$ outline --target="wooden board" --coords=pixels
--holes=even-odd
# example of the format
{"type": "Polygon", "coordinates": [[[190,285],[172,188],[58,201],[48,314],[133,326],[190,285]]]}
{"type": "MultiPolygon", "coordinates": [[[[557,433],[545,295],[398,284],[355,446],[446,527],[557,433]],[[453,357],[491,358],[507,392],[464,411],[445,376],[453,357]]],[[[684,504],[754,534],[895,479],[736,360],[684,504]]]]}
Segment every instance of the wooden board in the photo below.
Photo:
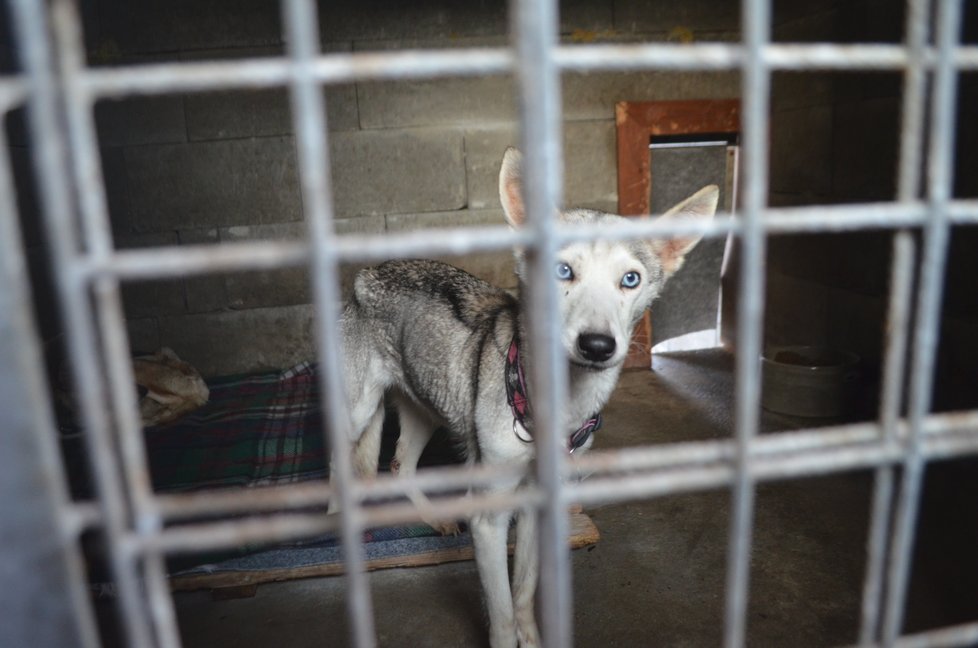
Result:
{"type": "MultiPolygon", "coordinates": [[[[339,575],[343,573],[343,563],[314,565],[295,568],[196,574],[172,577],[170,581],[172,591],[189,591],[203,589],[238,588],[265,583],[307,578],[339,575]]],[[[400,556],[386,557],[367,561],[366,567],[369,571],[397,567],[419,567],[473,559],[473,550],[471,544],[463,547],[448,548],[429,552],[400,556]]],[[[589,517],[580,510],[571,511],[569,544],[572,550],[595,545],[600,539],[599,531],[589,517]]],[[[514,549],[510,543],[510,553],[514,549]]]]}

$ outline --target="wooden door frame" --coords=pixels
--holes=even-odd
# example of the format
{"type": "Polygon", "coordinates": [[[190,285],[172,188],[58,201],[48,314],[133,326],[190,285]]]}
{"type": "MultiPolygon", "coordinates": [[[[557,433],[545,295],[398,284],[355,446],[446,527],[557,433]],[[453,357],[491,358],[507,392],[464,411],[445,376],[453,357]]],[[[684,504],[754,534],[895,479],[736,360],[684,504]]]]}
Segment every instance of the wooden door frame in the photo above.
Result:
{"type": "MultiPolygon", "coordinates": [[[[649,215],[651,200],[651,169],[649,147],[652,136],[710,134],[736,134],[740,132],[740,99],[699,100],[620,102],[615,105],[616,119],[618,167],[618,212],[626,216],[649,215]]],[[[651,319],[648,310],[636,329],[625,364],[626,368],[649,368],[651,353],[651,319]]]]}

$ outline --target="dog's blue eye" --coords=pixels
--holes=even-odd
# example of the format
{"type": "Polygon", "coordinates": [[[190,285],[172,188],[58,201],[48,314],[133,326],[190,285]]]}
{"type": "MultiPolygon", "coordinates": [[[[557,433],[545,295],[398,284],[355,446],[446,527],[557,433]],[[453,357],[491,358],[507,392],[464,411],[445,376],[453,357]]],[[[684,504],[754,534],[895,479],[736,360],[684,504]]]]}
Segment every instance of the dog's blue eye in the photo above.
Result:
{"type": "Polygon", "coordinates": [[[573,279],[574,275],[572,270],[570,266],[565,263],[561,262],[556,265],[555,273],[557,278],[562,281],[569,281],[573,279]]]}
{"type": "Polygon", "coordinates": [[[638,286],[641,281],[641,276],[636,271],[631,271],[624,274],[621,281],[621,286],[625,288],[634,288],[638,286]]]}

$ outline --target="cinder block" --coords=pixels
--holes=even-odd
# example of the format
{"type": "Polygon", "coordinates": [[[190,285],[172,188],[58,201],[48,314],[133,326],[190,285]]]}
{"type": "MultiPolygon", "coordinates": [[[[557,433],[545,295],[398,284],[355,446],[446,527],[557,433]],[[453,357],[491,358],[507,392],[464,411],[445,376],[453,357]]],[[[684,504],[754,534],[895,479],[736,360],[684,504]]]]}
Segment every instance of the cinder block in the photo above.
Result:
{"type": "Polygon", "coordinates": [[[833,109],[827,105],[773,113],[771,120],[770,170],[771,177],[770,184],[772,191],[783,192],[796,192],[811,194],[827,194],[831,187],[831,138],[833,119],[833,109]]]}
{"type": "MultiPolygon", "coordinates": [[[[122,284],[122,294],[125,313],[128,318],[141,318],[184,313],[186,308],[183,286],[183,281],[178,279],[163,279],[165,280],[129,281],[122,284]]],[[[116,238],[115,244],[118,249],[175,246],[177,242],[176,232],[148,234],[132,235],[116,238]]]]}
{"type": "Polygon", "coordinates": [[[137,352],[153,352],[160,348],[160,333],[158,320],[155,318],[144,318],[140,319],[128,319],[126,323],[129,340],[129,346],[132,351],[137,352]]]}
{"type": "MultiPolygon", "coordinates": [[[[292,134],[294,130],[287,89],[270,89],[266,90],[249,90],[189,95],[186,100],[189,138],[194,141],[228,138],[255,137],[292,134]]],[[[327,111],[327,125],[330,131],[355,130],[358,125],[356,88],[353,84],[328,87],[325,92],[327,111]]]]}
{"type": "Polygon", "coordinates": [[[301,217],[301,203],[298,186],[293,138],[277,137],[256,139],[218,141],[188,144],[143,146],[125,149],[125,156],[133,230],[146,232],[190,228],[205,228],[243,223],[264,223],[293,221],[301,217]]]}
{"type": "Polygon", "coordinates": [[[828,335],[828,288],[821,283],[795,278],[770,269],[767,274],[766,282],[765,323],[764,345],[821,345],[826,343],[828,335]]]}
{"type": "Polygon", "coordinates": [[[282,30],[278,3],[261,0],[240,0],[231,6],[226,3],[212,0],[199,1],[187,0],[169,1],[129,2],[125,0],[99,0],[100,32],[101,39],[123,53],[172,52],[195,49],[273,45],[281,42],[282,30]]]}
{"type": "Polygon", "coordinates": [[[680,27],[691,30],[738,31],[740,27],[740,4],[735,2],[718,2],[714,0],[686,0],[682,2],[663,2],[659,0],[614,0],[615,28],[620,31],[637,32],[667,31],[680,27]]]}
{"type": "MultiPolygon", "coordinates": [[[[563,129],[565,182],[564,190],[565,206],[593,208],[613,212],[617,210],[617,167],[615,129],[613,121],[566,122],[563,129]]],[[[465,131],[465,139],[469,208],[499,207],[498,192],[498,175],[503,154],[507,146],[518,145],[519,140],[515,126],[465,131]]]]}
{"type": "MultiPolygon", "coordinates": [[[[468,210],[418,214],[408,214],[388,215],[387,220],[388,231],[393,232],[410,231],[419,229],[502,225],[505,221],[502,210],[498,209],[468,210]]],[[[441,257],[441,260],[456,266],[496,286],[504,288],[512,288],[516,286],[515,268],[512,252],[504,251],[470,254],[463,257],[441,257]]]]}
{"type": "Polygon", "coordinates": [[[487,76],[475,78],[450,78],[396,82],[372,82],[359,85],[359,104],[362,127],[369,128],[470,124],[481,124],[514,120],[518,114],[513,81],[510,77],[487,76]]]}
{"type": "MultiPolygon", "coordinates": [[[[978,318],[973,315],[957,317],[943,317],[940,336],[942,357],[938,364],[946,375],[956,377],[959,388],[965,387],[964,393],[958,392],[957,396],[967,396],[962,404],[955,403],[950,406],[956,409],[964,409],[970,406],[969,402],[973,397],[973,384],[961,385],[961,378],[967,376],[973,376],[973,368],[978,365],[978,344],[975,339],[974,331],[978,329],[978,318]]],[[[948,394],[940,400],[945,400],[948,395],[953,398],[954,394],[948,394]]],[[[940,384],[946,384],[938,378],[940,384]]]]}
{"type": "Polygon", "coordinates": [[[320,5],[320,25],[325,41],[443,38],[500,34],[506,33],[506,3],[500,0],[475,3],[457,3],[450,0],[437,0],[421,3],[394,3],[383,0],[336,0],[320,5]]]}
{"type": "MultiPolygon", "coordinates": [[[[305,267],[270,271],[239,273],[226,276],[225,283],[229,308],[240,309],[311,303],[313,299],[308,271],[305,267]]],[[[220,237],[223,242],[263,240],[300,240],[306,238],[306,226],[304,222],[249,226],[238,226],[222,229],[220,237]]],[[[338,234],[379,234],[384,232],[385,225],[383,216],[336,220],[335,227],[338,234]]],[[[340,284],[345,296],[352,283],[353,277],[362,264],[344,264],[340,270],[340,284]]]]}
{"type": "Polygon", "coordinates": [[[886,98],[840,104],[835,109],[836,116],[832,141],[833,195],[841,201],[858,201],[891,200],[895,194],[896,161],[898,157],[900,102],[898,98],[886,98]]]}
{"type": "Polygon", "coordinates": [[[828,340],[830,345],[857,353],[864,361],[866,366],[877,364],[882,355],[882,348],[884,339],[886,304],[884,299],[837,288],[830,290],[828,304],[828,340]]]}
{"type": "Polygon", "coordinates": [[[175,95],[136,97],[119,100],[104,100],[96,103],[95,114],[99,143],[104,146],[116,146],[184,142],[187,138],[187,132],[184,116],[183,97],[175,95]]]}
{"type": "Polygon", "coordinates": [[[344,218],[357,215],[372,215],[397,212],[403,213],[454,210],[465,206],[465,175],[462,134],[456,132],[441,130],[418,129],[414,130],[368,131],[337,133],[331,138],[332,168],[337,214],[344,218]]]}
{"type": "MultiPolygon", "coordinates": [[[[291,134],[293,129],[288,90],[284,88],[261,90],[247,90],[190,94],[186,96],[187,127],[190,139],[194,141],[227,138],[254,137],[291,134]]],[[[355,85],[328,86],[325,92],[327,106],[327,123],[330,130],[350,130],[358,128],[357,99],[355,85]]],[[[281,55],[281,47],[266,48],[196,51],[182,55],[183,60],[222,60],[248,58],[262,58],[281,55]]],[[[329,52],[350,50],[350,43],[329,43],[323,50],[329,52]]]]}
{"type": "MultiPolygon", "coordinates": [[[[508,29],[507,4],[504,0],[495,0],[472,3],[461,3],[450,0],[437,0],[420,3],[396,3],[383,0],[335,0],[320,4],[320,22],[325,40],[357,40],[374,41],[386,39],[435,39],[454,40],[471,36],[505,35],[508,29]]],[[[597,3],[586,0],[563,0],[559,3],[560,33],[567,33],[575,29],[607,30],[612,28],[613,9],[611,1],[597,3]]]]}
{"type": "MultiPolygon", "coordinates": [[[[734,71],[708,72],[674,72],[647,71],[614,73],[601,72],[593,73],[571,72],[562,75],[563,116],[568,121],[580,120],[615,119],[615,104],[620,101],[657,101],[728,98],[740,97],[740,85],[739,74],[734,71]]],[[[614,39],[632,43],[635,38],[614,39]]],[[[642,42],[654,39],[642,38],[642,42]]]]}
{"type": "MultiPolygon", "coordinates": [[[[187,310],[192,313],[207,312],[228,308],[228,298],[225,286],[225,279],[224,275],[209,274],[200,276],[188,277],[185,281],[185,292],[187,304],[187,310]]],[[[215,229],[191,229],[178,231],[178,238],[181,245],[215,245],[220,242],[219,231],[215,229]]]]}
{"type": "Polygon", "coordinates": [[[772,109],[777,112],[805,107],[832,104],[833,96],[837,75],[818,72],[776,72],[772,75],[771,88],[771,99],[772,109]]]}
{"type": "Polygon", "coordinates": [[[298,362],[315,358],[314,309],[310,304],[286,307],[255,309],[161,318],[159,322],[160,330],[160,344],[171,347],[180,357],[194,366],[206,377],[289,367],[298,362]]]}
{"type": "MultiPolygon", "coordinates": [[[[275,271],[269,271],[238,273],[226,275],[225,282],[229,306],[235,309],[241,309],[311,303],[307,268],[292,268],[275,271]]],[[[279,224],[229,227],[221,230],[221,240],[226,243],[241,241],[303,239],[305,234],[305,225],[301,222],[279,224]]]]}
{"type": "Polygon", "coordinates": [[[113,231],[118,234],[125,235],[131,231],[131,212],[129,203],[126,164],[124,149],[117,147],[100,149],[101,164],[109,216],[113,231]]]}
{"type": "Polygon", "coordinates": [[[801,43],[830,41],[838,37],[838,25],[843,18],[837,9],[824,0],[780,0],[773,5],[773,19],[772,40],[776,42],[792,42],[801,43]]]}

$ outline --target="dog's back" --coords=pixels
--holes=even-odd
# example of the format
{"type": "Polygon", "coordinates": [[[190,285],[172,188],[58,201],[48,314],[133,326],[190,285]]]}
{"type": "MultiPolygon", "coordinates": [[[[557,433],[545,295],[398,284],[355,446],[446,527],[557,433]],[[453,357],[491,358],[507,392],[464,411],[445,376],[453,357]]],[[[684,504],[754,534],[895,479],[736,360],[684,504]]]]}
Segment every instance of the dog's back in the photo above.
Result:
{"type": "Polygon", "coordinates": [[[480,372],[484,358],[499,357],[499,369],[514,330],[517,301],[511,295],[453,266],[431,260],[390,261],[361,271],[356,278],[353,297],[344,315],[345,347],[349,366],[362,375],[350,384],[376,383],[383,391],[394,386],[436,414],[458,433],[472,428],[480,372]]]}

